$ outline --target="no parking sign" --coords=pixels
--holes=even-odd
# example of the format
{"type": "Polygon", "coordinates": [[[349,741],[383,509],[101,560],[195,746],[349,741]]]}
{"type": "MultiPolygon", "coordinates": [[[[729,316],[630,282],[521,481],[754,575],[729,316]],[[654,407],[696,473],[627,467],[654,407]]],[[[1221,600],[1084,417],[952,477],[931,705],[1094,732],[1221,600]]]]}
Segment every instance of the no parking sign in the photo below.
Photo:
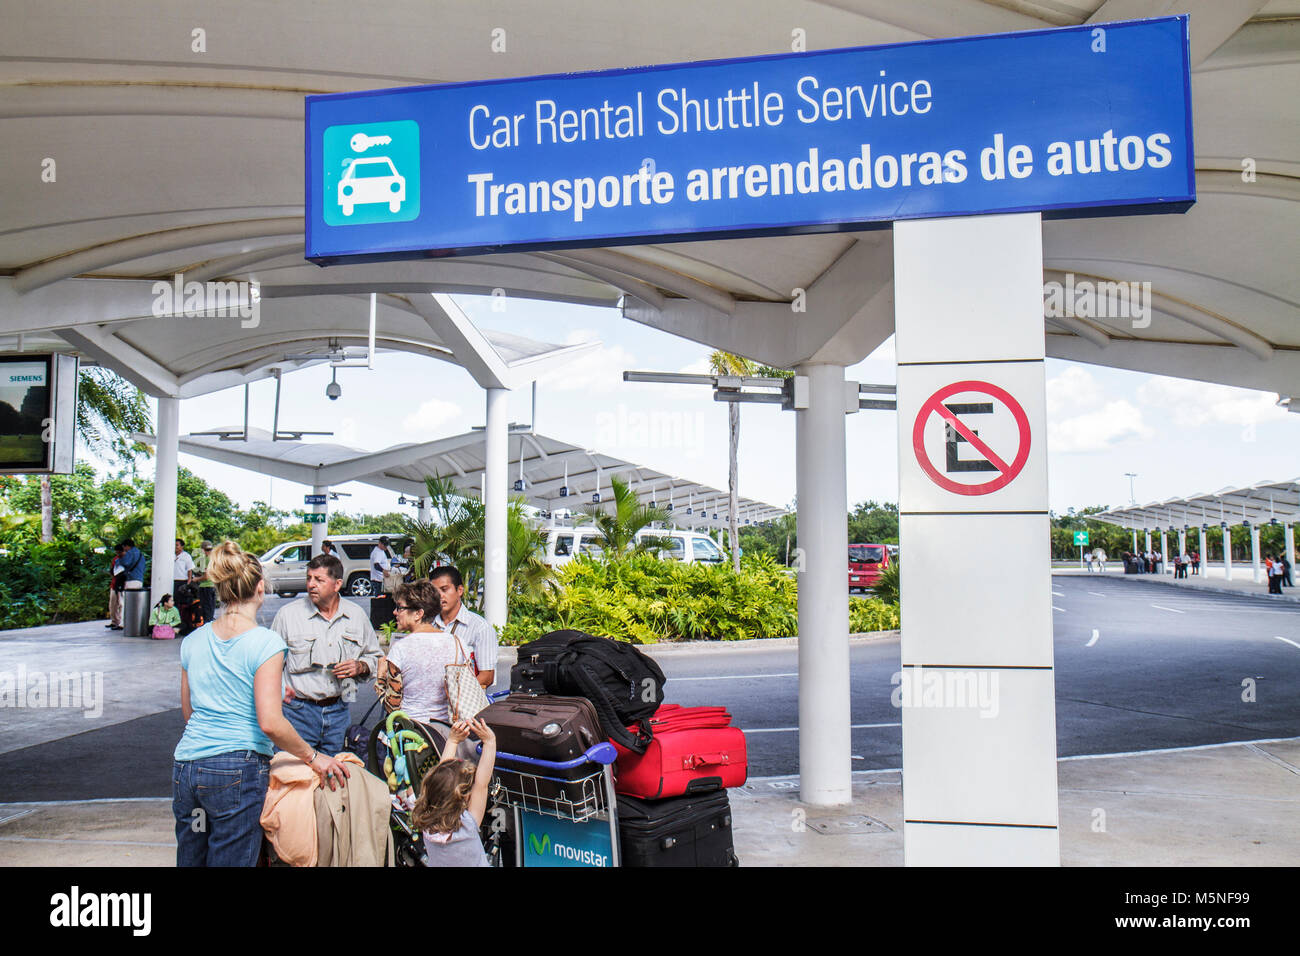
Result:
{"type": "Polygon", "coordinates": [[[1029,419],[1022,405],[1006,390],[987,381],[963,380],[938,388],[922,405],[915,419],[912,432],[913,452],[922,471],[939,487],[952,493],[967,496],[985,495],[1006,487],[1022,472],[1030,454],[1032,435],[1029,419]]]}

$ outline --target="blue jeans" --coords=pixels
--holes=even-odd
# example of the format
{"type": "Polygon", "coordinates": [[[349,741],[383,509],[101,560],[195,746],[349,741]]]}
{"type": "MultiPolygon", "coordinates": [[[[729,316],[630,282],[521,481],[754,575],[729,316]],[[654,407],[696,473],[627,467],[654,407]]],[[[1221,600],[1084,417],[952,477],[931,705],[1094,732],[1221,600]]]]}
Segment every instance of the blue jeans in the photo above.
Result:
{"type": "Polygon", "coordinates": [[[253,751],[237,751],[173,764],[173,810],[177,843],[177,867],[248,867],[257,865],[263,837],[260,821],[269,781],[269,757],[253,751]]]}
{"type": "Polygon", "coordinates": [[[283,714],[306,743],[330,756],[334,756],[343,751],[346,731],[351,722],[351,709],[348,702],[342,701],[324,707],[298,699],[294,699],[281,705],[283,714]]]}

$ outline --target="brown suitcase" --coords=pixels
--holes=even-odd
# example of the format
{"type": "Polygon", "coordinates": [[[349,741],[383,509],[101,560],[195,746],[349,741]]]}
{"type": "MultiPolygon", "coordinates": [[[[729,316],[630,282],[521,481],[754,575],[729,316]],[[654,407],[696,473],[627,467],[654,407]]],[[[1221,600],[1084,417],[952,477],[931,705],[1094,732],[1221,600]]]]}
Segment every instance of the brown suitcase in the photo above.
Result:
{"type": "Polygon", "coordinates": [[[494,732],[497,738],[496,775],[506,789],[529,808],[546,812],[574,813],[590,804],[597,789],[589,779],[603,771],[599,764],[584,762],[568,768],[541,766],[511,759],[510,755],[557,763],[569,762],[581,757],[589,748],[603,741],[595,708],[586,698],[514,693],[489,705],[479,716],[494,732]]]}

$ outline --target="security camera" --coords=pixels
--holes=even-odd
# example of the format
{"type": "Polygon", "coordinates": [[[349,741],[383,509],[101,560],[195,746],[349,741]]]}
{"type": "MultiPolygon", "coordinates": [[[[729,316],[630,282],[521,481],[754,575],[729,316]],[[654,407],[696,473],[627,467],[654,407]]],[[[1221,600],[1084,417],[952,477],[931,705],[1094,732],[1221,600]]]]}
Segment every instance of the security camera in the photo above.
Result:
{"type": "Polygon", "coordinates": [[[341,395],[341,386],[335,381],[333,381],[326,386],[326,395],[331,400],[337,400],[341,395]]]}

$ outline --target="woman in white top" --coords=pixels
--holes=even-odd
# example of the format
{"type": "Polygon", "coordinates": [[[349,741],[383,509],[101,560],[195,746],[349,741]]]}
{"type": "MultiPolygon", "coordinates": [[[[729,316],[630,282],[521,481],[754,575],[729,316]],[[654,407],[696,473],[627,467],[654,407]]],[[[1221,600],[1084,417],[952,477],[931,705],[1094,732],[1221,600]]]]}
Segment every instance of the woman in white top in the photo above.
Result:
{"type": "Polygon", "coordinates": [[[380,668],[381,680],[377,689],[394,703],[400,693],[400,708],[411,718],[424,722],[433,721],[450,722],[444,667],[457,662],[458,654],[455,638],[432,623],[439,615],[441,604],[439,593],[429,580],[418,580],[400,585],[395,594],[395,614],[399,630],[408,635],[395,640],[380,668]]]}

